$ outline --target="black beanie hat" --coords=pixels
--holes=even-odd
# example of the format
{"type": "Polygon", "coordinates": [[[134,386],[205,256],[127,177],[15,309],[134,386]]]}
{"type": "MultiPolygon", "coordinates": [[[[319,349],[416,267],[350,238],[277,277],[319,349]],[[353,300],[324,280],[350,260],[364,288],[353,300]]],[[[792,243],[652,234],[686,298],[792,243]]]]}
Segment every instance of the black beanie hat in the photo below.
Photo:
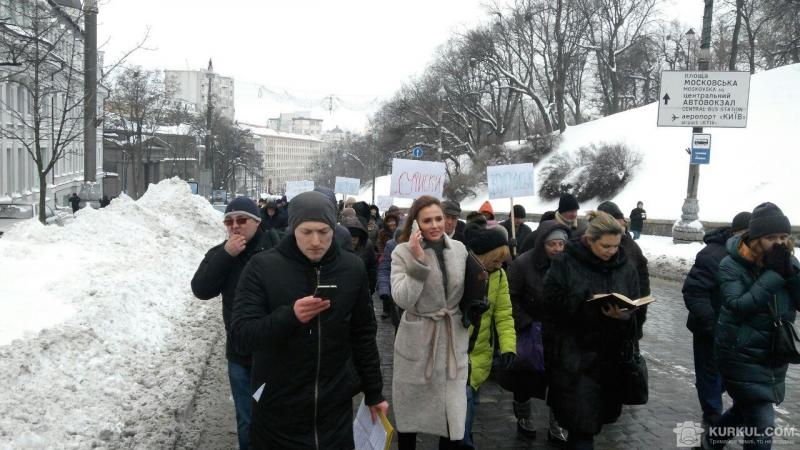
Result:
{"type": "Polygon", "coordinates": [[[245,197],[237,197],[226,206],[224,217],[227,217],[234,214],[240,214],[245,215],[256,221],[261,222],[261,217],[257,205],[252,199],[245,197]]]}
{"type": "Polygon", "coordinates": [[[791,225],[789,219],[783,213],[779,207],[768,201],[757,206],[753,211],[749,224],[748,234],[751,239],[755,239],[772,234],[779,233],[791,234],[791,225]]]}
{"type": "Polygon", "coordinates": [[[597,209],[610,215],[615,219],[619,220],[624,219],[624,215],[621,211],[617,204],[611,201],[605,201],[598,205],[597,209]]]}
{"type": "Polygon", "coordinates": [[[497,227],[491,227],[487,229],[475,229],[470,233],[469,246],[472,251],[478,255],[482,255],[500,247],[508,245],[508,241],[505,233],[497,227]]]}
{"type": "Polygon", "coordinates": [[[576,198],[572,194],[566,193],[562,194],[559,200],[559,205],[557,210],[560,214],[568,211],[574,211],[580,209],[579,204],[576,198]]]}
{"type": "Polygon", "coordinates": [[[293,232],[296,227],[302,223],[308,221],[312,221],[321,222],[329,225],[332,229],[336,229],[336,210],[334,206],[326,196],[320,192],[309,191],[300,194],[294,197],[289,204],[288,219],[289,232],[293,232]]]}
{"type": "Polygon", "coordinates": [[[730,231],[733,233],[748,229],[752,214],[746,211],[738,213],[733,219],[730,231]]]}
{"type": "Polygon", "coordinates": [[[523,218],[523,220],[526,216],[526,213],[525,208],[521,205],[514,205],[513,208],[515,218],[520,219],[518,218],[523,218]]]}

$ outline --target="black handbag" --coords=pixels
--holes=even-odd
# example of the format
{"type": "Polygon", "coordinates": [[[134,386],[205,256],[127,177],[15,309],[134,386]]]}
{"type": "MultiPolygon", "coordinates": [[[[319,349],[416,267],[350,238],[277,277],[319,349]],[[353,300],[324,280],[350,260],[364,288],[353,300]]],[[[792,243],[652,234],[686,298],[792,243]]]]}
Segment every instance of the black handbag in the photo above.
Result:
{"type": "MultiPolygon", "coordinates": [[[[621,403],[627,405],[643,405],[647,403],[649,398],[648,373],[646,361],[640,352],[638,340],[634,336],[632,339],[630,352],[627,353],[621,364],[620,384],[621,398],[621,403]]],[[[634,314],[634,330],[637,329],[636,324],[636,317],[634,314]]]]}
{"type": "Polygon", "coordinates": [[[796,364],[800,363],[800,353],[797,348],[800,347],[800,339],[794,325],[790,322],[782,319],[777,313],[777,297],[773,297],[774,307],[770,304],[769,308],[773,318],[773,330],[771,355],[775,366],[781,366],[785,364],[796,364]]]}

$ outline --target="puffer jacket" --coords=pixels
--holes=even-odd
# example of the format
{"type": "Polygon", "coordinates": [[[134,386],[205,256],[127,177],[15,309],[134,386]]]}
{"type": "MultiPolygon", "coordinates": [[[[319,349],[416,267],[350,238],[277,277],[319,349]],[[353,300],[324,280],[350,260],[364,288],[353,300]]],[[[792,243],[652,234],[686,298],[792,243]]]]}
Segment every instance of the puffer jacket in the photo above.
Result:
{"type": "Polygon", "coordinates": [[[516,335],[511,303],[508,288],[508,279],[504,270],[499,269],[489,274],[489,288],[488,292],[489,308],[481,317],[480,326],[469,326],[470,340],[474,342],[474,346],[469,356],[471,370],[469,378],[469,383],[476,391],[488,377],[491,370],[494,351],[498,345],[500,354],[509,353],[516,353],[516,335]]]}
{"type": "Polygon", "coordinates": [[[684,281],[682,292],[685,304],[689,312],[686,325],[693,333],[709,337],[713,337],[721,303],[721,293],[718,280],[719,264],[729,254],[725,244],[732,235],[729,227],[709,231],[704,237],[705,247],[696,255],[695,262],[684,281]]]}
{"type": "Polygon", "coordinates": [[[352,426],[352,394],[359,390],[364,392],[366,405],[374,405],[383,401],[380,362],[376,340],[377,325],[369,294],[369,287],[363,264],[357,256],[332,245],[319,263],[311,263],[299,249],[293,235],[288,235],[276,248],[253,257],[242,273],[234,304],[232,323],[232,337],[241,350],[253,353],[252,383],[251,390],[254,394],[262,386],[260,399],[253,403],[251,430],[251,447],[261,449],[295,448],[350,449],[354,448],[352,426]],[[293,304],[296,300],[313,294],[316,285],[338,285],[330,309],[304,325],[294,315],[293,304]]]}
{"type": "Polygon", "coordinates": [[[596,294],[615,292],[633,298],[639,298],[638,274],[634,266],[629,263],[623,247],[608,261],[604,261],[594,255],[587,245],[576,239],[568,242],[564,252],[553,260],[545,278],[543,305],[549,320],[553,322],[552,355],[550,359],[548,403],[553,409],[557,420],[565,429],[594,435],[600,432],[602,425],[615,422],[621,413],[622,393],[619,378],[622,360],[630,357],[636,341],[635,319],[624,321],[606,317],[599,306],[586,301],[596,294]]]}
{"type": "Polygon", "coordinates": [[[800,263],[793,257],[796,273],[792,278],[785,279],[774,271],[761,268],[744,256],[748,251],[741,236],[735,236],[727,241],[728,255],[720,262],[719,275],[722,302],[715,337],[715,345],[719,369],[728,392],[736,402],[766,402],[781,403],[784,399],[787,364],[775,365],[771,357],[773,318],[769,309],[770,305],[776,310],[782,319],[793,322],[800,304],[800,263]]]}

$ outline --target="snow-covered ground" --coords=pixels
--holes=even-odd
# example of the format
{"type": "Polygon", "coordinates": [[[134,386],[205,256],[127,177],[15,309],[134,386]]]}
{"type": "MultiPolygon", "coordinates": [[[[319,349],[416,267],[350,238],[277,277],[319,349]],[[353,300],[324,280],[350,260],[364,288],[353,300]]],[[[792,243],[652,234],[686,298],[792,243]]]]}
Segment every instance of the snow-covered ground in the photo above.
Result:
{"type": "MultiPolygon", "coordinates": [[[[750,88],[748,125],[743,129],[706,128],[704,132],[712,134],[711,163],[700,168],[699,197],[701,220],[730,221],[735,214],[743,210],[750,211],[761,202],[772,201],[780,206],[793,223],[800,223],[800,203],[797,199],[797,189],[792,188],[800,167],[800,155],[796,143],[800,134],[800,63],[752,75],[750,88]]],[[[637,201],[643,201],[650,219],[678,220],[686,191],[689,157],[685,150],[691,142],[691,128],[657,128],[657,103],[648,105],[569,128],[565,132],[560,146],[554,153],[573,152],[588,144],[622,142],[642,154],[642,164],[628,185],[613,199],[626,214],[636,206],[637,201]]],[[[555,209],[558,200],[547,201],[536,196],[515,198],[515,203],[521,204],[530,212],[540,213],[555,209]]],[[[477,196],[460,202],[463,210],[477,210],[488,197],[484,187],[477,196]]],[[[390,188],[389,176],[377,179],[377,195],[388,195],[390,188]]],[[[507,212],[510,208],[509,200],[491,200],[494,210],[507,212]]],[[[595,208],[604,198],[581,203],[582,212],[595,208]]],[[[539,186],[540,172],[552,155],[535,167],[535,184],[539,186]]],[[[367,187],[358,198],[369,201],[372,191],[367,187]]],[[[397,200],[398,206],[410,205],[410,201],[397,200]]]]}
{"type": "Polygon", "coordinates": [[[189,281],[206,250],[224,237],[220,214],[199,196],[194,196],[186,183],[176,179],[155,184],[138,202],[125,197],[114,200],[110,206],[101,210],[83,209],[65,227],[43,226],[33,220],[17,226],[0,238],[0,265],[3,275],[0,292],[0,449],[41,448],[170,448],[176,436],[176,418],[191,399],[213,339],[217,336],[219,301],[201,302],[192,297],[189,281]]]}

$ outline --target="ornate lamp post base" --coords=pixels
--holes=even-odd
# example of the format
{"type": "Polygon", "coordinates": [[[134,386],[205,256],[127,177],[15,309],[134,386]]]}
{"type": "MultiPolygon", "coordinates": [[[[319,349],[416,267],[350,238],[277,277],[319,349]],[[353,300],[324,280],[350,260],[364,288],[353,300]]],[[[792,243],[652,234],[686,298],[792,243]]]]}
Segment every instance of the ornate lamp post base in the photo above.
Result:
{"type": "Polygon", "coordinates": [[[678,244],[684,244],[696,242],[702,242],[705,234],[704,228],[702,224],[698,219],[699,205],[698,200],[694,198],[686,198],[683,205],[681,220],[675,222],[672,229],[673,243],[678,244]]]}

